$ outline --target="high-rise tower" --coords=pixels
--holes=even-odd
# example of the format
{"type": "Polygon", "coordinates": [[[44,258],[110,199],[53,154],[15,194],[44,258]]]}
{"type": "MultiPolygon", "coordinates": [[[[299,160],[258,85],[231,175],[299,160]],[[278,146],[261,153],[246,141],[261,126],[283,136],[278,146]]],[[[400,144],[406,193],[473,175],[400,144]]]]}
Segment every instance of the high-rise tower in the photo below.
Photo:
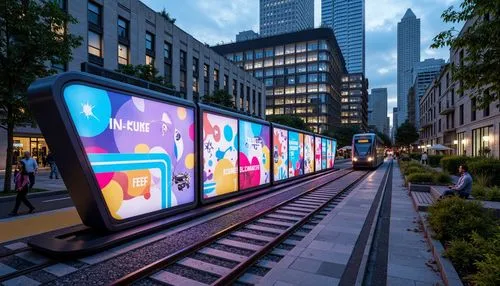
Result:
{"type": "Polygon", "coordinates": [[[281,0],[260,0],[260,33],[261,37],[265,37],[275,35],[293,32],[313,28],[314,26],[314,0],[289,0],[285,1],[281,0]]]}

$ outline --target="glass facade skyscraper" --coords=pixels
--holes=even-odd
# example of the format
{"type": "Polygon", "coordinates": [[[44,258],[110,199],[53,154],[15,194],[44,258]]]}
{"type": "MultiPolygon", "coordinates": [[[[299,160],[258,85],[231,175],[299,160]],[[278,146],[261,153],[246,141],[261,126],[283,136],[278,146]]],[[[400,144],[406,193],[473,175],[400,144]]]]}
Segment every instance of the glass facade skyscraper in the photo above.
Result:
{"type": "Polygon", "coordinates": [[[408,99],[408,92],[413,83],[413,77],[412,70],[414,65],[420,62],[420,19],[417,19],[411,9],[408,9],[402,19],[398,24],[397,29],[397,100],[398,116],[397,120],[398,126],[404,123],[408,119],[408,108],[409,104],[408,99]]]}
{"type": "Polygon", "coordinates": [[[321,13],[322,24],[332,28],[345,60],[347,69],[349,73],[365,73],[365,0],[322,0],[321,13]]]}
{"type": "Polygon", "coordinates": [[[264,37],[314,28],[314,0],[260,0],[260,35],[264,37]]]}

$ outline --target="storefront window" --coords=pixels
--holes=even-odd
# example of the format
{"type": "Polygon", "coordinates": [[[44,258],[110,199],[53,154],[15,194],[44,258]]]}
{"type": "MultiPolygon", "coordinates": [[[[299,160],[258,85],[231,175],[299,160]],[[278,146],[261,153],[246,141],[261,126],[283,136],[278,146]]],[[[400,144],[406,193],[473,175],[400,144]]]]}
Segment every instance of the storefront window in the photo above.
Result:
{"type": "Polygon", "coordinates": [[[29,151],[34,159],[37,160],[38,164],[43,164],[48,153],[48,147],[46,143],[44,138],[30,137],[14,137],[14,143],[13,145],[14,149],[13,160],[13,164],[17,164],[22,157],[25,151],[29,151]]]}
{"type": "Polygon", "coordinates": [[[490,145],[491,141],[493,140],[492,135],[492,126],[488,126],[486,127],[478,128],[472,130],[472,156],[489,156],[491,152],[490,145]]]}

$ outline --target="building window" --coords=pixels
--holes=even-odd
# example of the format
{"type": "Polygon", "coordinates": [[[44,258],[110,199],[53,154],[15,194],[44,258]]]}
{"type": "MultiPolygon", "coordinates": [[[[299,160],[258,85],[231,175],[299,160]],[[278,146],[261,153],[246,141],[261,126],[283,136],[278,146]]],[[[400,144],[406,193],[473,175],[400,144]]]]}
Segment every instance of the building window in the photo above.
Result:
{"type": "Polygon", "coordinates": [[[97,57],[102,57],[102,46],[101,35],[98,34],[91,31],[88,31],[88,53],[97,57]]]}
{"type": "Polygon", "coordinates": [[[228,75],[224,74],[223,79],[223,87],[226,92],[229,92],[229,88],[228,83],[229,85],[229,79],[228,75]]]}
{"type": "Polygon", "coordinates": [[[146,55],[145,57],[145,61],[146,65],[150,65],[154,66],[154,57],[150,56],[151,55],[146,55]]]}
{"type": "Polygon", "coordinates": [[[214,69],[213,73],[213,77],[214,85],[218,86],[219,84],[219,71],[218,69],[214,69]]]}
{"type": "Polygon", "coordinates": [[[308,51],[314,51],[318,49],[318,45],[317,41],[312,41],[314,42],[309,42],[308,45],[308,51]]]}
{"type": "Polygon", "coordinates": [[[263,50],[256,50],[255,53],[255,59],[262,59],[263,57],[263,50]]]}
{"type": "Polygon", "coordinates": [[[200,92],[199,91],[199,89],[198,78],[194,77],[193,78],[192,91],[196,93],[200,92]]]}
{"type": "Polygon", "coordinates": [[[484,108],[483,113],[483,117],[486,117],[490,115],[490,112],[489,105],[488,105],[484,108]]]}
{"type": "Polygon", "coordinates": [[[127,39],[129,38],[128,33],[128,22],[125,20],[121,18],[118,18],[118,37],[122,39],[127,39]]]}
{"type": "Polygon", "coordinates": [[[187,66],[186,60],[187,56],[186,57],[186,52],[181,50],[180,53],[180,68],[185,70],[187,66]]]}
{"type": "Polygon", "coordinates": [[[170,43],[164,42],[164,59],[168,60],[171,59],[172,55],[172,45],[170,43]]]}
{"type": "Polygon", "coordinates": [[[472,156],[485,156],[485,148],[490,148],[490,140],[492,140],[493,133],[492,126],[488,126],[486,127],[478,128],[472,130],[472,156]]]}
{"type": "Polygon", "coordinates": [[[88,22],[91,24],[101,27],[101,6],[89,1],[88,4],[88,22]]]}
{"type": "Polygon", "coordinates": [[[193,77],[198,77],[199,71],[199,62],[198,58],[193,57],[192,67],[193,73],[193,77]]]}
{"type": "Polygon", "coordinates": [[[129,58],[128,47],[124,45],[120,44],[118,44],[118,63],[122,65],[126,65],[129,63],[128,58],[129,58]]]}
{"type": "Polygon", "coordinates": [[[185,71],[181,71],[180,74],[180,88],[184,90],[186,89],[186,73],[185,71]]]}
{"type": "Polygon", "coordinates": [[[273,57],[274,53],[272,48],[269,48],[265,49],[265,57],[273,57]]]}
{"type": "Polygon", "coordinates": [[[284,54],[284,50],[283,46],[278,46],[276,47],[275,48],[275,56],[279,56],[284,54]]]}
{"type": "Polygon", "coordinates": [[[286,45],[285,50],[285,54],[294,54],[295,52],[295,45],[293,44],[288,44],[290,45],[286,45]]]}
{"type": "Polygon", "coordinates": [[[464,105],[462,105],[464,104],[460,105],[459,110],[459,119],[460,125],[463,125],[464,123],[464,105]]]}
{"type": "Polygon", "coordinates": [[[145,45],[146,51],[154,51],[154,35],[148,32],[146,32],[145,41],[145,45]]]}
{"type": "Polygon", "coordinates": [[[471,101],[471,121],[475,121],[476,119],[476,98],[472,98],[471,101]]]}
{"type": "Polygon", "coordinates": [[[245,54],[245,59],[248,60],[253,60],[253,51],[246,51],[245,54]]]}
{"type": "Polygon", "coordinates": [[[164,63],[164,73],[165,81],[168,83],[172,83],[172,68],[171,64],[164,63]]]}

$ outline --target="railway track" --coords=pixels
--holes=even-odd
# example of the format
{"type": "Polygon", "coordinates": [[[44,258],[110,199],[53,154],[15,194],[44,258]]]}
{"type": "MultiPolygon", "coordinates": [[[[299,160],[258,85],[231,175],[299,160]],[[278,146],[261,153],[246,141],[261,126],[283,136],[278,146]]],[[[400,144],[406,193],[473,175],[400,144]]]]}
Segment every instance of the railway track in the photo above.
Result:
{"type": "Polygon", "coordinates": [[[364,171],[352,171],[334,181],[323,183],[308,191],[285,201],[272,208],[257,214],[237,224],[233,225],[198,243],[183,249],[150,264],[113,282],[112,285],[153,285],[157,284],[180,285],[228,285],[232,283],[243,285],[257,284],[259,280],[271,268],[290,250],[324,217],[370,172],[364,171]]]}
{"type": "MultiPolygon", "coordinates": [[[[24,247],[19,249],[13,250],[0,254],[0,265],[8,266],[1,270],[7,270],[5,271],[0,271],[0,284],[15,278],[32,273],[33,273],[56,264],[63,261],[50,258],[36,252],[30,247],[24,247]]],[[[326,176],[331,176],[331,174],[327,174],[327,175],[314,178],[320,184],[324,184],[326,176]]],[[[341,172],[340,176],[335,177],[332,182],[341,179],[352,172],[351,170],[344,173],[341,172]]]]}

